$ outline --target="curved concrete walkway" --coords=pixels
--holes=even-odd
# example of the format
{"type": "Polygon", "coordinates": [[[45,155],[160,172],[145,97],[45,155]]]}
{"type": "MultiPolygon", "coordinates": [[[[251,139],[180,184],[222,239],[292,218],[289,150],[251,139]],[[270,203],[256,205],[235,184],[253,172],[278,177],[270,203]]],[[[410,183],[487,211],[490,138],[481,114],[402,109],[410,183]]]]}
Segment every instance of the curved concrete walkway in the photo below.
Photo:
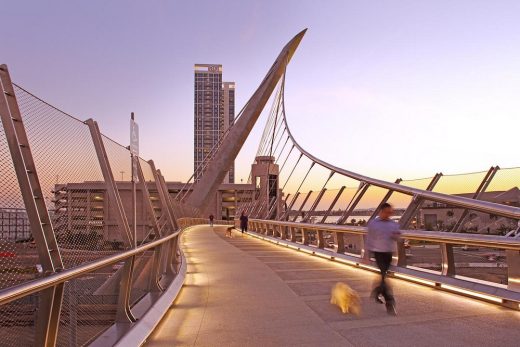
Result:
{"type": "Polygon", "coordinates": [[[183,235],[183,245],[188,263],[188,273],[185,286],[177,299],[147,342],[148,346],[400,346],[490,346],[517,346],[520,339],[520,313],[490,304],[398,280],[392,281],[398,305],[399,316],[395,317],[387,316],[383,305],[374,304],[369,295],[375,274],[284,248],[234,232],[233,238],[224,237],[225,227],[200,226],[192,228],[183,235]],[[362,296],[363,310],[361,317],[342,314],[338,308],[329,304],[330,288],[338,281],[349,283],[362,296]]]}

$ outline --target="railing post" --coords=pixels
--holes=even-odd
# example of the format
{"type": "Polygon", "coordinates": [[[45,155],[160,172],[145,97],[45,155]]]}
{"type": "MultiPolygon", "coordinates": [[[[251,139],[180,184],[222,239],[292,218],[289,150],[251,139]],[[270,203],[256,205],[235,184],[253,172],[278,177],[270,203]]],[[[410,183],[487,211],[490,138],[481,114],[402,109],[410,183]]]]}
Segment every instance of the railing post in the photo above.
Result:
{"type": "Polygon", "coordinates": [[[122,270],[121,278],[119,285],[118,300],[116,312],[116,322],[122,323],[135,322],[136,320],[131,311],[130,306],[130,297],[132,285],[132,281],[134,265],[135,261],[135,256],[134,256],[125,260],[122,270]]]}
{"type": "Polygon", "coordinates": [[[282,240],[286,240],[287,238],[287,231],[288,227],[283,225],[280,225],[279,227],[280,233],[280,237],[282,240]]]}
{"type": "Polygon", "coordinates": [[[266,235],[275,237],[275,233],[274,226],[273,226],[266,222],[265,224],[266,228],[266,235]]]}
{"type": "Polygon", "coordinates": [[[176,221],[176,217],[173,211],[173,207],[171,203],[171,197],[168,190],[164,177],[162,175],[160,170],[157,170],[157,175],[159,179],[160,185],[161,186],[164,193],[165,197],[166,206],[169,212],[170,218],[170,222],[172,223],[172,227],[174,230],[178,229],[178,226],[176,221]]]}
{"type": "Polygon", "coordinates": [[[120,228],[122,238],[128,248],[133,247],[134,243],[133,237],[119,193],[110,165],[109,161],[98,125],[94,120],[89,119],[84,123],[88,125],[101,169],[105,182],[108,195],[117,221],[120,228]]]}
{"type": "Polygon", "coordinates": [[[322,249],[325,248],[324,235],[324,231],[319,229],[316,231],[317,241],[317,247],[322,249]]]}
{"type": "Polygon", "coordinates": [[[178,226],[173,215],[170,203],[171,202],[168,196],[167,197],[168,192],[165,184],[162,179],[160,172],[155,167],[154,162],[150,160],[148,163],[151,166],[157,191],[159,195],[159,199],[161,203],[161,215],[164,215],[168,221],[173,232],[178,226]]]}
{"type": "Polygon", "coordinates": [[[406,267],[407,265],[406,250],[404,242],[404,240],[398,240],[397,245],[397,261],[396,265],[400,267],[406,267]]]}
{"type": "MultiPolygon", "coordinates": [[[[128,249],[134,248],[134,240],[115,180],[111,169],[109,160],[106,152],[101,134],[97,123],[89,118],[85,123],[88,125],[101,169],[105,182],[107,191],[115,217],[118,223],[121,236],[128,249]]],[[[134,322],[136,319],[131,312],[129,299],[132,285],[132,279],[135,256],[126,260],[122,269],[119,285],[118,303],[116,311],[116,321],[122,323],[134,322]]]]}
{"type": "Polygon", "coordinates": [[[506,254],[508,269],[507,268],[508,282],[508,289],[513,291],[520,292],[520,251],[516,250],[506,250],[506,254]]]}
{"type": "Polygon", "coordinates": [[[344,253],[345,251],[345,244],[344,240],[343,233],[335,231],[333,234],[334,236],[334,248],[337,253],[344,253]]]}
{"type": "MultiPolygon", "coordinates": [[[[150,195],[146,181],[143,173],[141,164],[139,158],[137,158],[137,170],[139,182],[141,186],[144,207],[145,207],[147,211],[152,222],[152,227],[155,234],[155,238],[163,236],[162,231],[159,227],[157,221],[157,217],[154,210],[151,202],[150,195]]],[[[159,291],[162,289],[159,283],[160,272],[160,265],[161,253],[162,247],[156,247],[153,252],[153,255],[150,260],[152,264],[149,277],[148,288],[149,291],[159,291]]]]}
{"type": "MultiPolygon", "coordinates": [[[[141,190],[143,197],[143,203],[149,215],[152,222],[152,227],[154,231],[156,239],[163,236],[162,230],[157,222],[157,217],[155,214],[150,197],[150,192],[143,173],[143,169],[140,161],[137,157],[137,172],[140,184],[141,184],[141,190]]],[[[153,249],[153,255],[149,261],[153,262],[152,263],[148,284],[148,290],[151,292],[157,292],[162,290],[162,289],[159,283],[161,258],[163,247],[160,246],[153,249]]]]}
{"type": "MultiPolygon", "coordinates": [[[[365,233],[364,235],[361,236],[362,240],[362,246],[361,255],[361,259],[366,260],[364,261],[369,261],[371,255],[369,250],[367,250],[366,246],[366,242],[367,238],[365,233]]],[[[399,251],[398,252],[399,254],[399,251]]]]}
{"type": "Polygon", "coordinates": [[[281,234],[280,229],[281,228],[277,225],[272,225],[273,231],[273,235],[275,238],[279,238],[281,234]]]}
{"type": "Polygon", "coordinates": [[[454,276],[456,272],[455,267],[454,255],[453,250],[453,246],[452,244],[442,243],[441,246],[442,263],[441,267],[441,271],[442,275],[449,276],[454,276]]]}
{"type": "MultiPolygon", "coordinates": [[[[45,202],[29,142],[10,76],[6,65],[0,65],[0,84],[2,91],[0,98],[0,118],[3,125],[22,197],[31,228],[31,232],[35,241],[39,258],[45,275],[62,270],[63,264],[58,244],[56,240],[52,224],[45,202]]],[[[64,290],[64,284],[60,284],[42,291],[39,297],[39,307],[36,325],[36,344],[42,346],[54,346],[56,342],[64,290]]]]}
{"type": "Polygon", "coordinates": [[[309,232],[305,228],[301,228],[302,236],[302,244],[305,245],[309,245],[309,232]]]}
{"type": "Polygon", "coordinates": [[[296,242],[296,228],[291,226],[290,228],[289,226],[290,234],[290,241],[292,242],[296,242]]]}

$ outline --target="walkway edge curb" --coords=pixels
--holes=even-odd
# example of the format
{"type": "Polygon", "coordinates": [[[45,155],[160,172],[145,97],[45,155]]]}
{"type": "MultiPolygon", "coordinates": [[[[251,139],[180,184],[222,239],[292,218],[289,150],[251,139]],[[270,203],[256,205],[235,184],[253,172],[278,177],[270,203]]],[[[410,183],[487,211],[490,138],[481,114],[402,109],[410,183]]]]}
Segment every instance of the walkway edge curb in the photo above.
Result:
{"type": "Polygon", "coordinates": [[[177,297],[183,286],[186,277],[187,269],[187,263],[184,254],[181,249],[181,266],[178,274],[168,287],[145,313],[132,327],[114,346],[139,346],[143,345],[162,319],[177,297]]]}

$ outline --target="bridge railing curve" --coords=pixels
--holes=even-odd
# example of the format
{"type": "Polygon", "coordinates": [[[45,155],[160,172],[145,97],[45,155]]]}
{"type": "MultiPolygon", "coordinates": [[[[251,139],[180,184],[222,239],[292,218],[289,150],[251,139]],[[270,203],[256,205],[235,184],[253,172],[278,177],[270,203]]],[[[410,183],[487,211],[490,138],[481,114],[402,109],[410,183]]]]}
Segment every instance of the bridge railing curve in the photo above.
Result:
{"type": "Polygon", "coordinates": [[[265,162],[272,183],[256,189],[256,193],[239,207],[251,220],[252,229],[286,244],[320,253],[334,251],[333,257],[354,256],[353,263],[362,265],[371,262],[363,248],[367,222],[376,217],[383,203],[388,202],[396,207],[397,217],[404,236],[397,249],[396,268],[404,274],[413,271],[413,277],[424,282],[426,278],[435,277],[434,286],[457,289],[477,296],[490,295],[491,299],[518,309],[520,286],[520,168],[501,168],[495,165],[486,171],[467,174],[445,175],[438,173],[429,178],[413,180],[396,179],[395,183],[374,178],[341,168],[318,158],[303,148],[292,133],[287,119],[284,93],[285,74],[277,91],[256,156],[265,162]]]}
{"type": "Polygon", "coordinates": [[[129,149],[101,133],[95,120],[81,121],[44,101],[12,82],[7,67],[3,64],[0,68],[0,205],[0,325],[2,332],[2,345],[74,346],[81,345],[113,345],[124,335],[143,340],[151,329],[143,329],[143,324],[149,328],[158,322],[161,310],[166,310],[170,305],[163,300],[172,300],[183,282],[186,266],[179,244],[179,237],[185,228],[205,221],[193,218],[198,214],[193,209],[173,200],[162,176],[153,163],[131,155],[129,149]],[[136,193],[135,205],[132,198],[134,184],[136,193]]]}

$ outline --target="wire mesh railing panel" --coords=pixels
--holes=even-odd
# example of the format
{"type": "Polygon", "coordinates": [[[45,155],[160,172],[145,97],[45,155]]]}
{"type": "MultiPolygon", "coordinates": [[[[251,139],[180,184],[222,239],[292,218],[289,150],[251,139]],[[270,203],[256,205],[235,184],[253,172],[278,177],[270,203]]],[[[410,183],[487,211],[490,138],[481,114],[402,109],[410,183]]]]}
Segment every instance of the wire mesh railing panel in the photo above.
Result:
{"type": "Polygon", "coordinates": [[[465,174],[447,175],[443,175],[435,185],[432,191],[436,192],[453,195],[458,195],[467,197],[472,198],[481,183],[486,176],[486,172],[481,172],[471,173],[465,174]]]}
{"type": "Polygon", "coordinates": [[[114,239],[114,235],[110,235],[111,230],[110,223],[106,220],[108,207],[104,181],[90,132],[87,125],[50,105],[19,87],[15,87],[18,102],[30,144],[45,202],[47,206],[62,256],[64,266],[68,268],[106,256],[113,247],[107,247],[109,242],[114,239]]]}
{"type": "MultiPolygon", "coordinates": [[[[0,289],[4,289],[35,278],[38,274],[38,269],[36,264],[39,264],[39,258],[32,237],[30,225],[22,198],[3,127],[0,120],[0,170],[2,174],[2,178],[0,181],[0,289]]],[[[11,309],[17,304],[13,303],[11,309]]]]}
{"type": "Polygon", "coordinates": [[[491,180],[486,192],[497,192],[518,191],[520,188],[520,168],[516,167],[514,168],[507,168],[499,169],[496,173],[492,180],[491,180]]]}
{"type": "MultiPolygon", "coordinates": [[[[47,324],[51,332],[58,323],[58,346],[80,346],[90,344],[116,322],[116,308],[124,309],[119,299],[125,262],[109,265],[113,260],[107,258],[125,249],[116,208],[103,175],[91,132],[98,130],[52,106],[15,84],[16,100],[20,109],[23,129],[27,134],[28,144],[22,143],[19,147],[31,149],[23,153],[23,161],[16,162],[18,171],[25,163],[29,184],[24,190],[40,185],[45,205],[41,204],[40,194],[23,197],[35,200],[40,216],[47,210],[52,224],[52,230],[45,223],[44,232],[53,231],[64,266],[71,276],[64,284],[63,299],[54,301],[49,308],[40,301],[48,297],[41,294],[44,289],[62,285],[61,267],[42,281],[43,271],[37,250],[42,251],[33,239],[29,221],[3,124],[0,123],[0,169],[2,176],[0,183],[0,289],[3,293],[0,308],[1,346],[33,346],[45,338],[46,330],[37,327],[47,324]],[[47,309],[60,314],[47,322],[42,318],[52,317],[47,309]],[[89,263],[88,268],[104,267],[93,271],[77,267],[89,263]],[[25,282],[32,282],[28,287],[12,288],[25,282]],[[8,301],[21,295],[20,289],[25,296],[21,299],[8,301]],[[32,159],[36,170],[32,170],[32,159]]],[[[154,178],[154,173],[149,163],[139,158],[145,182],[138,182],[135,206],[131,197],[131,163],[129,150],[103,135],[102,140],[111,167],[123,208],[129,221],[135,211],[137,218],[137,239],[138,247],[149,241],[165,242],[154,232],[156,224],[152,222],[168,210],[161,204],[154,178]],[[145,202],[144,183],[149,188],[150,200],[145,202]]],[[[151,269],[154,251],[146,251],[137,257],[131,293],[131,303],[135,304],[147,293],[151,291],[151,269]]],[[[161,228],[165,235],[176,231],[168,219],[161,218],[161,228]]],[[[162,247],[162,257],[169,257],[170,248],[162,247]]],[[[18,136],[25,134],[16,125],[15,130],[18,136]]],[[[133,255],[131,250],[125,256],[128,260],[133,255]]],[[[184,210],[186,206],[177,206],[177,210],[184,210]]],[[[48,253],[56,250],[47,248],[48,253]]],[[[13,122],[20,121],[13,116],[13,122]]]]}
{"type": "Polygon", "coordinates": [[[114,178],[116,182],[126,182],[131,181],[132,176],[131,159],[129,150],[123,146],[109,138],[103,135],[102,137],[105,148],[114,178]]]}
{"type": "Polygon", "coordinates": [[[154,258],[154,251],[147,251],[136,256],[134,264],[133,274],[132,279],[132,287],[130,295],[130,305],[133,306],[137,302],[145,295],[149,292],[152,279],[151,277],[153,274],[152,269],[154,258]]]}
{"type": "Polygon", "coordinates": [[[146,182],[155,182],[155,180],[152,167],[150,165],[148,162],[141,158],[139,158],[139,162],[143,173],[144,178],[146,182]]]}
{"type": "Polygon", "coordinates": [[[49,210],[54,210],[54,189],[56,185],[94,181],[104,181],[88,126],[74,118],[53,107],[19,87],[15,87],[16,95],[31,147],[31,151],[34,159],[45,200],[49,210]]]}
{"type": "Polygon", "coordinates": [[[36,345],[35,338],[35,331],[38,302],[39,300],[38,295],[31,295],[0,306],[0,337],[0,347],[25,346],[32,346],[36,345]]]}
{"type": "Polygon", "coordinates": [[[53,214],[53,224],[56,237],[61,249],[62,258],[65,266],[69,268],[110,255],[123,248],[118,227],[112,220],[105,217],[109,215],[109,201],[103,184],[96,184],[69,184],[58,188],[56,192],[56,209],[53,214]]]}
{"type": "Polygon", "coordinates": [[[117,287],[114,283],[110,283],[112,274],[123,266],[117,263],[116,265],[101,269],[96,272],[68,281],[65,285],[58,334],[57,346],[81,346],[86,345],[91,342],[101,333],[111,326],[115,321],[117,298],[117,287]]]}
{"type": "MultiPolygon", "coordinates": [[[[472,210],[428,200],[424,200],[421,204],[412,222],[412,227],[419,229],[458,232],[481,233],[503,235],[518,228],[518,221],[498,215],[472,210]]],[[[515,169],[497,170],[494,177],[486,179],[486,172],[481,172],[457,175],[442,176],[434,187],[433,191],[448,194],[515,206],[520,206],[520,192],[515,184],[519,184],[520,169],[515,169]],[[489,185],[485,191],[479,191],[487,179],[489,185]]]]}

